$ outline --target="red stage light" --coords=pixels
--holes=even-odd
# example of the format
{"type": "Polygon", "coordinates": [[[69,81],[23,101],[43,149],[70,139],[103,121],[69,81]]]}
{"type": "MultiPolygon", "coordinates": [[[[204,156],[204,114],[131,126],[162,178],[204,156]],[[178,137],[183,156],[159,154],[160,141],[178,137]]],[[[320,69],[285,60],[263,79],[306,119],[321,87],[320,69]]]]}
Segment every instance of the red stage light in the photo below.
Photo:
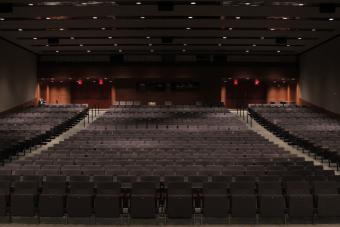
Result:
{"type": "Polygon", "coordinates": [[[235,86],[239,85],[237,84],[239,83],[237,79],[234,79],[233,84],[235,86]]]}
{"type": "Polygon", "coordinates": [[[255,80],[255,86],[258,86],[260,84],[260,80],[256,79],[255,80]]]}
{"type": "Polygon", "coordinates": [[[83,80],[79,79],[78,81],[77,79],[77,84],[80,85],[84,84],[83,83],[83,80]]]}
{"type": "Polygon", "coordinates": [[[103,85],[104,83],[103,79],[99,79],[98,83],[100,84],[98,85],[103,85]]]}

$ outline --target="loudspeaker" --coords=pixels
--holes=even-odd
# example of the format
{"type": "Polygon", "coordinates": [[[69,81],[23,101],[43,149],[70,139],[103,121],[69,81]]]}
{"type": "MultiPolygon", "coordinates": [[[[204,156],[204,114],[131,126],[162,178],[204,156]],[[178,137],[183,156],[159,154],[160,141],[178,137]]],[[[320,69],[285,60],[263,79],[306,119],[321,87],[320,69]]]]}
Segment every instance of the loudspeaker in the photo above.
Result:
{"type": "Polygon", "coordinates": [[[161,11],[173,11],[174,9],[174,3],[171,1],[162,1],[158,2],[158,10],[161,11]]]}
{"type": "Polygon", "coordinates": [[[13,11],[13,4],[11,3],[0,3],[0,13],[12,13],[13,11]]]}
{"type": "Polygon", "coordinates": [[[321,13],[335,13],[336,11],[336,5],[332,3],[321,3],[319,7],[320,14],[321,13]]]}
{"type": "Polygon", "coordinates": [[[288,41],[286,37],[277,37],[276,40],[277,45],[278,44],[283,44],[281,45],[287,44],[288,41]]]}
{"type": "Polygon", "coordinates": [[[124,63],[124,55],[122,54],[114,54],[110,56],[110,62],[114,64],[119,64],[124,63]]]}
{"type": "Polygon", "coordinates": [[[59,44],[60,41],[59,38],[53,37],[49,37],[48,40],[48,44],[59,44]]]}
{"type": "Polygon", "coordinates": [[[213,58],[213,62],[216,63],[226,63],[227,61],[227,56],[223,54],[216,54],[218,55],[214,55],[213,58]]]}
{"type": "Polygon", "coordinates": [[[173,43],[173,37],[163,37],[161,38],[162,42],[162,43],[166,44],[173,43]]]}
{"type": "Polygon", "coordinates": [[[206,54],[198,54],[200,55],[196,55],[196,62],[203,62],[208,63],[206,62],[211,62],[211,56],[206,54]]]}
{"type": "Polygon", "coordinates": [[[174,63],[176,60],[176,55],[174,54],[164,54],[166,55],[162,55],[162,62],[165,63],[174,63]]]}

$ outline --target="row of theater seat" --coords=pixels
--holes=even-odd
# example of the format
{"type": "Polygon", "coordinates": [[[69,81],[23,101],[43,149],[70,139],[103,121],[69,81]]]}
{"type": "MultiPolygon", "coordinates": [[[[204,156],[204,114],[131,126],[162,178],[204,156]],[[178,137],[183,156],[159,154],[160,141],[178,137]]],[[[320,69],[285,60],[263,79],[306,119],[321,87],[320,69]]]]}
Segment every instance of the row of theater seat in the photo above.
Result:
{"type": "Polygon", "coordinates": [[[75,123],[77,122],[87,114],[87,105],[49,105],[51,106],[35,107],[29,108],[22,111],[6,115],[0,118],[0,162],[33,146],[41,144],[71,127],[75,123]]]}
{"type": "MultiPolygon", "coordinates": [[[[16,182],[33,181],[42,188],[36,191],[38,202],[33,207],[39,217],[43,217],[39,204],[44,193],[45,182],[53,182],[67,188],[59,202],[59,217],[66,215],[71,222],[74,218],[103,218],[132,217],[132,219],[155,220],[163,219],[167,222],[178,220],[203,220],[207,222],[217,219],[223,223],[237,220],[254,222],[272,218],[284,223],[286,216],[291,222],[295,219],[311,221],[323,217],[337,218],[337,214],[331,213],[323,214],[318,210],[319,204],[314,184],[318,181],[328,184],[335,184],[336,190],[331,193],[336,199],[338,195],[338,180],[333,171],[328,171],[290,153],[265,139],[250,129],[225,108],[213,108],[190,106],[147,107],[143,106],[112,107],[87,127],[69,138],[31,157],[25,157],[5,164],[0,171],[4,176],[0,178],[14,186],[11,196],[16,194],[16,182]],[[114,203],[116,208],[112,208],[114,202],[109,202],[115,192],[109,192],[100,209],[96,199],[101,196],[101,183],[119,188],[120,195],[114,203]],[[268,196],[268,201],[262,201],[261,185],[275,183],[279,189],[268,196]],[[298,194],[290,193],[293,186],[299,188],[299,182],[303,182],[309,188],[298,194]],[[83,201],[75,188],[86,186],[86,197],[83,201]],[[119,211],[112,215],[113,210],[119,211]]],[[[7,213],[13,217],[21,216],[7,213]]]]}
{"type": "Polygon", "coordinates": [[[337,163],[337,169],[340,163],[340,120],[306,106],[286,105],[249,105],[249,113],[261,124],[268,129],[291,144],[299,146],[320,157],[323,159],[328,159],[330,162],[337,163]]]}
{"type": "Polygon", "coordinates": [[[328,220],[338,220],[340,216],[340,197],[338,184],[332,181],[316,182],[311,183],[300,181],[287,182],[284,187],[280,182],[272,181],[260,182],[256,185],[252,182],[234,182],[229,185],[223,182],[215,183],[204,183],[201,188],[193,187],[192,183],[178,182],[172,182],[165,184],[161,184],[154,182],[135,182],[128,188],[118,183],[108,182],[71,182],[67,184],[61,181],[46,181],[40,186],[35,182],[25,181],[21,182],[15,182],[11,185],[6,182],[0,182],[1,187],[0,196],[1,203],[0,216],[43,218],[82,218],[89,223],[91,217],[98,219],[119,219],[125,217],[135,219],[155,219],[162,217],[166,220],[174,220],[178,219],[190,221],[194,218],[209,224],[211,220],[226,224],[231,218],[231,221],[264,222],[274,220],[281,223],[304,221],[308,222],[328,220]]]}

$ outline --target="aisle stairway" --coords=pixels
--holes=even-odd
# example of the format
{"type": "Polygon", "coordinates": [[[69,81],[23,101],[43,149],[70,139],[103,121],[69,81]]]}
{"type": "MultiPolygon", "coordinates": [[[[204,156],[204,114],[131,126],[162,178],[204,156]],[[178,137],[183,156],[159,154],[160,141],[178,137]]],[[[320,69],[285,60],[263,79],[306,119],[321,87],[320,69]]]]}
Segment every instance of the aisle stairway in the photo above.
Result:
{"type": "Polygon", "coordinates": [[[29,151],[24,151],[27,153],[24,155],[19,156],[19,160],[24,160],[26,156],[27,157],[30,157],[40,153],[57,144],[61,142],[75,134],[81,130],[88,127],[91,123],[106,112],[106,109],[101,109],[97,111],[90,109],[89,111],[89,115],[77,124],[67,131],[56,137],[46,144],[42,146],[36,147],[32,149],[29,151]]]}
{"type": "Polygon", "coordinates": [[[247,116],[248,112],[242,113],[238,112],[235,110],[229,110],[234,114],[240,119],[246,123],[249,128],[261,135],[268,140],[281,147],[293,154],[297,155],[297,156],[305,158],[306,161],[313,161],[315,166],[316,165],[322,165],[324,170],[333,170],[335,171],[335,175],[340,175],[340,171],[336,171],[336,167],[330,167],[329,168],[328,163],[323,163],[319,160],[313,158],[306,153],[304,153],[301,149],[297,149],[297,147],[292,146],[287,143],[279,138],[263,127],[254,120],[251,121],[249,116],[247,121],[247,116]]]}

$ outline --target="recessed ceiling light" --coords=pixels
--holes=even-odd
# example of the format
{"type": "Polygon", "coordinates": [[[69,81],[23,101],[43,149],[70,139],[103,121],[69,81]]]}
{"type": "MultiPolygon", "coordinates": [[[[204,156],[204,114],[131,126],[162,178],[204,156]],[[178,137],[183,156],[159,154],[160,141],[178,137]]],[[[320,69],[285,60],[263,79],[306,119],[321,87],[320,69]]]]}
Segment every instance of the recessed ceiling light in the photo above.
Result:
{"type": "Polygon", "coordinates": [[[289,18],[285,17],[282,17],[283,20],[287,20],[289,18]]]}
{"type": "Polygon", "coordinates": [[[227,39],[227,37],[225,36],[222,37],[223,39],[227,39]]]}
{"type": "Polygon", "coordinates": [[[233,30],[234,29],[230,27],[229,30],[233,30]]]}
{"type": "Polygon", "coordinates": [[[32,39],[36,40],[39,38],[35,37],[32,39]]]}
{"type": "Polygon", "coordinates": [[[4,18],[0,18],[0,21],[4,21],[6,19],[4,18]]]}
{"type": "Polygon", "coordinates": [[[140,2],[136,2],[137,5],[143,4],[140,2]]]}
{"type": "Polygon", "coordinates": [[[148,46],[152,46],[151,42],[150,44],[149,42],[148,46]]]}
{"type": "Polygon", "coordinates": [[[116,43],[113,45],[116,47],[119,45],[116,43]]]}
{"type": "Polygon", "coordinates": [[[188,27],[187,26],[186,30],[190,30],[192,28],[188,27]]]}
{"type": "Polygon", "coordinates": [[[262,37],[259,38],[262,40],[264,40],[266,38],[262,36],[262,37]]]}
{"type": "Polygon", "coordinates": [[[48,20],[52,19],[49,17],[44,18],[47,20],[48,20]]]}
{"type": "Polygon", "coordinates": [[[317,30],[315,29],[314,27],[312,30],[313,32],[317,30]]]}
{"type": "Polygon", "coordinates": [[[154,52],[153,48],[152,50],[151,48],[150,52],[154,52]]]}
{"type": "Polygon", "coordinates": [[[302,40],[302,37],[298,37],[298,40],[302,40]]]}
{"type": "Polygon", "coordinates": [[[33,3],[29,3],[28,6],[34,6],[34,4],[33,3]]]}
{"type": "Polygon", "coordinates": [[[304,6],[304,4],[303,3],[299,3],[298,6],[304,6]]]}
{"type": "Polygon", "coordinates": [[[247,50],[244,52],[248,53],[251,51],[247,50]]]}
{"type": "Polygon", "coordinates": [[[182,52],[186,52],[186,49],[182,49],[182,52]]]}
{"type": "Polygon", "coordinates": [[[87,3],[85,2],[80,3],[83,5],[87,5],[87,3]]]}
{"type": "Polygon", "coordinates": [[[146,39],[150,39],[150,36],[147,36],[146,39]]]}
{"type": "Polygon", "coordinates": [[[141,16],[140,19],[145,19],[145,16],[141,16]]]}
{"type": "Polygon", "coordinates": [[[288,44],[285,46],[289,47],[292,45],[288,44]]]}
{"type": "Polygon", "coordinates": [[[223,45],[221,43],[217,43],[219,44],[217,45],[221,47],[223,45]]]}
{"type": "Polygon", "coordinates": [[[64,31],[64,28],[59,28],[60,31],[64,31]]]}
{"type": "Polygon", "coordinates": [[[254,44],[251,46],[255,47],[258,45],[254,44]]]}
{"type": "Polygon", "coordinates": [[[23,31],[23,29],[19,28],[18,31],[23,31]]]}
{"type": "Polygon", "coordinates": [[[59,53],[59,51],[57,50],[54,52],[59,53]]]}
{"type": "Polygon", "coordinates": [[[196,2],[192,1],[194,2],[189,3],[192,5],[196,5],[196,2]]]}
{"type": "Polygon", "coordinates": [[[188,19],[193,19],[193,17],[192,16],[188,16],[188,19]]]}
{"type": "Polygon", "coordinates": [[[49,47],[49,44],[44,45],[47,47],[49,47]]]}
{"type": "Polygon", "coordinates": [[[280,53],[282,51],[278,50],[277,49],[277,53],[280,53]]]}
{"type": "Polygon", "coordinates": [[[334,18],[329,18],[329,21],[334,21],[334,18]]]}
{"type": "Polygon", "coordinates": [[[124,51],[121,49],[119,49],[118,52],[120,52],[120,53],[124,51]]]}
{"type": "Polygon", "coordinates": [[[106,30],[106,28],[104,27],[102,27],[101,30],[106,30]]]}
{"type": "Polygon", "coordinates": [[[187,46],[186,42],[185,44],[184,42],[183,46],[187,46]]]}
{"type": "Polygon", "coordinates": [[[246,2],[245,5],[249,6],[251,3],[250,2],[246,2]]]}
{"type": "Polygon", "coordinates": [[[96,19],[95,20],[99,18],[97,16],[93,16],[92,19],[96,19]]]}
{"type": "Polygon", "coordinates": [[[114,37],[109,36],[108,39],[112,39],[114,37]]]}
{"type": "Polygon", "coordinates": [[[81,44],[79,45],[82,47],[85,45],[81,44]]]}
{"type": "Polygon", "coordinates": [[[87,50],[87,53],[91,53],[91,50],[87,50]]]}
{"type": "Polygon", "coordinates": [[[238,16],[236,17],[234,18],[236,19],[240,19],[242,18],[238,16]]]}
{"type": "Polygon", "coordinates": [[[76,39],[74,37],[70,37],[70,39],[76,39]]]}
{"type": "Polygon", "coordinates": [[[270,31],[275,31],[275,28],[270,28],[270,31]]]}

